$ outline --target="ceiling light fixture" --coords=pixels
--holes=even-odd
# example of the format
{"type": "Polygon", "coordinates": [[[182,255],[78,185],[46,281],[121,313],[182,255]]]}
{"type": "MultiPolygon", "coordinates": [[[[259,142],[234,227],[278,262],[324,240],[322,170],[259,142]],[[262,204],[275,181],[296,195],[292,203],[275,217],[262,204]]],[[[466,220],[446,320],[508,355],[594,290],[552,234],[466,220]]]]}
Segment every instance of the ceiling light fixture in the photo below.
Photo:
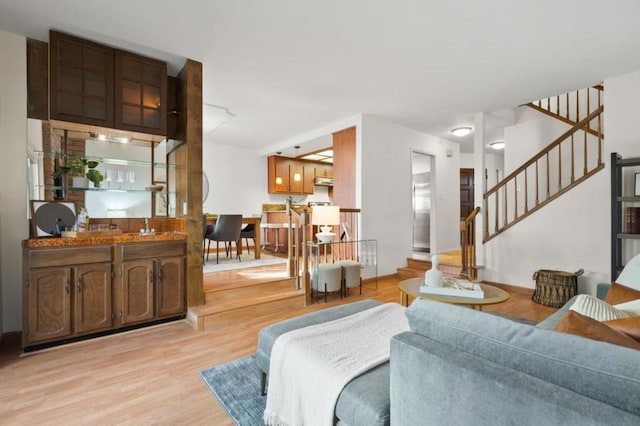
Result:
{"type": "Polygon", "coordinates": [[[504,141],[496,141],[489,144],[490,147],[496,150],[500,150],[504,149],[505,145],[504,141]]]}
{"type": "Polygon", "coordinates": [[[466,136],[471,133],[472,129],[471,127],[459,127],[451,130],[452,134],[458,137],[462,137],[466,136]]]}

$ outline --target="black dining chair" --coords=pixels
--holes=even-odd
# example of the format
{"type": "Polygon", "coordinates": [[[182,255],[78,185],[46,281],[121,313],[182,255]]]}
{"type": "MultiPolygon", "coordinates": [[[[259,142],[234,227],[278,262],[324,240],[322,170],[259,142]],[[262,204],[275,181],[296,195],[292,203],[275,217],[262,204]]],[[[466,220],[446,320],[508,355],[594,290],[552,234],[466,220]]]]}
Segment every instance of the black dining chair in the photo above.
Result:
{"type": "Polygon", "coordinates": [[[247,249],[247,254],[250,254],[249,245],[248,239],[252,239],[254,243],[254,251],[255,249],[255,224],[251,223],[249,223],[241,230],[240,237],[241,240],[244,239],[246,243],[247,249]]]}
{"type": "Polygon", "coordinates": [[[225,242],[225,249],[227,256],[229,256],[232,242],[236,244],[236,256],[239,261],[241,260],[239,249],[239,242],[242,225],[242,215],[227,215],[223,214],[218,216],[215,226],[213,228],[214,231],[204,237],[208,240],[207,257],[207,261],[211,242],[212,241],[216,241],[216,263],[219,263],[219,245],[220,241],[225,242]]]}
{"type": "Polygon", "coordinates": [[[207,216],[203,214],[203,256],[202,254],[203,262],[203,266],[205,263],[205,249],[208,257],[208,250],[206,249],[207,243],[207,235],[211,234],[213,231],[213,225],[208,225],[207,222],[207,216]]]}

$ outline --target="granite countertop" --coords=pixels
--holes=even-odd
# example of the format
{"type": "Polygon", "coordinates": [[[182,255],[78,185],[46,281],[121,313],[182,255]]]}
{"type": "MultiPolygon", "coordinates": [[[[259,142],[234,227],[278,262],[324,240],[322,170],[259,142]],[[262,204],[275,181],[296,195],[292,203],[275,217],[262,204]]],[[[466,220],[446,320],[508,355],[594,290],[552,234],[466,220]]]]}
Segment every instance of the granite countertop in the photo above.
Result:
{"type": "Polygon", "coordinates": [[[152,235],[144,235],[137,233],[126,233],[109,236],[81,237],[77,238],[49,237],[41,238],[32,238],[22,241],[22,246],[30,248],[51,247],[79,246],[86,245],[96,245],[117,244],[139,242],[150,242],[180,240],[186,241],[187,237],[186,233],[178,232],[159,232],[152,235]]]}

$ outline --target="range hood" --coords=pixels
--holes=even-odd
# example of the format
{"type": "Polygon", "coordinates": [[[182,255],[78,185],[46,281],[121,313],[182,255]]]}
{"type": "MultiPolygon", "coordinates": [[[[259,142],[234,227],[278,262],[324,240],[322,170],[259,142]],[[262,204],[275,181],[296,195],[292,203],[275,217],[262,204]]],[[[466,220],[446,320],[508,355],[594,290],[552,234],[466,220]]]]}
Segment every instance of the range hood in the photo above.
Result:
{"type": "Polygon", "coordinates": [[[316,186],[326,186],[328,187],[333,186],[333,178],[323,177],[315,177],[314,184],[316,186]]]}

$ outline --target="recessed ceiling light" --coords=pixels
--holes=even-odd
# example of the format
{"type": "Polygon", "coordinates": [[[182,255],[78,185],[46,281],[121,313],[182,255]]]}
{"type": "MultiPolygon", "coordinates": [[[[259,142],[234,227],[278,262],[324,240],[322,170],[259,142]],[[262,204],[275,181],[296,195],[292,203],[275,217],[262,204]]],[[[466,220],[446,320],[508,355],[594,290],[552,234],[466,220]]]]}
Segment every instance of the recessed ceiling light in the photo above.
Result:
{"type": "Polygon", "coordinates": [[[496,141],[489,144],[490,147],[496,150],[500,150],[504,149],[505,145],[504,141],[496,141]]]}
{"type": "Polygon", "coordinates": [[[466,136],[471,133],[472,129],[471,127],[459,127],[451,130],[451,133],[458,137],[462,137],[466,136]]]}

